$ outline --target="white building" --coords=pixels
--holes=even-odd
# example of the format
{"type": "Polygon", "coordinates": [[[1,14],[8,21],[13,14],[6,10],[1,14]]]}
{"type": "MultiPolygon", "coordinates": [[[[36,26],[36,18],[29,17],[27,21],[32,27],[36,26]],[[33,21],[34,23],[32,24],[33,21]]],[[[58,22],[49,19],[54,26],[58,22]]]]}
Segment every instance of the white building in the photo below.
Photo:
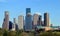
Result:
{"type": "Polygon", "coordinates": [[[21,16],[18,16],[18,29],[21,29],[19,30],[23,29],[24,23],[24,19],[23,15],[19,15],[21,16]]]}

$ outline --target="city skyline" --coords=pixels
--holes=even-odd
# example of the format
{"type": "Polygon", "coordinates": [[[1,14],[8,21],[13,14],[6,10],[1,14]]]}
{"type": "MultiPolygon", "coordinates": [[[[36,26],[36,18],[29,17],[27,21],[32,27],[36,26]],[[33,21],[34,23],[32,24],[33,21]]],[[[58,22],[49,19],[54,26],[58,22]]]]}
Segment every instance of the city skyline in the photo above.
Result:
{"type": "Polygon", "coordinates": [[[50,0],[48,1],[48,0],[45,0],[45,1],[44,0],[25,0],[23,1],[23,0],[20,1],[19,0],[15,0],[15,1],[14,0],[13,1],[11,0],[9,1],[9,0],[6,0],[7,2],[2,2],[1,0],[0,3],[1,6],[0,6],[0,16],[1,18],[0,19],[1,21],[0,21],[0,27],[2,27],[2,24],[3,24],[3,19],[4,19],[4,11],[6,11],[6,10],[9,11],[10,14],[9,14],[10,16],[9,17],[10,17],[10,21],[13,21],[13,18],[18,18],[19,15],[21,15],[21,14],[25,16],[26,14],[25,13],[26,13],[25,8],[27,8],[28,7],[31,8],[32,10],[31,10],[32,16],[36,11],[37,13],[41,13],[42,16],[43,18],[43,13],[47,11],[49,14],[50,15],[50,19],[52,24],[56,26],[59,26],[60,25],[60,20],[59,19],[60,17],[59,16],[60,15],[60,10],[59,9],[60,9],[59,5],[60,6],[59,3],[60,3],[60,0],[50,0]],[[24,2],[23,4],[22,2],[24,2]],[[29,3],[28,5],[27,3],[29,3]],[[22,6],[21,3],[22,3],[22,6]],[[16,3],[16,2],[18,2],[16,3]],[[15,4],[17,4],[15,5],[15,4]],[[26,4],[24,5],[24,4],[26,4]],[[44,6],[44,5],[46,5],[44,6]],[[18,1],[19,1],[19,2],[18,1]],[[19,3],[20,3],[20,4],[19,3]],[[10,5],[9,5],[10,4],[10,5]],[[20,6],[21,5],[21,6],[20,6]],[[16,12],[16,13],[15,13],[16,12]],[[22,12],[22,13],[21,13],[22,12]]]}
{"type": "MultiPolygon", "coordinates": [[[[42,15],[36,13],[33,15],[31,15],[31,8],[26,8],[26,15],[24,20],[24,16],[22,15],[18,16],[18,24],[15,17],[14,19],[13,17],[13,22],[9,20],[10,16],[9,18],[9,12],[7,11],[5,11],[5,14],[2,26],[2,29],[11,30],[17,30],[20,29],[18,30],[24,29],[26,31],[32,31],[30,30],[35,29],[39,26],[50,27],[51,25],[50,24],[49,17],[49,13],[45,12],[47,13],[44,13],[44,20],[42,20],[42,15]]],[[[53,26],[53,25],[52,24],[52,26],[53,26]]]]}

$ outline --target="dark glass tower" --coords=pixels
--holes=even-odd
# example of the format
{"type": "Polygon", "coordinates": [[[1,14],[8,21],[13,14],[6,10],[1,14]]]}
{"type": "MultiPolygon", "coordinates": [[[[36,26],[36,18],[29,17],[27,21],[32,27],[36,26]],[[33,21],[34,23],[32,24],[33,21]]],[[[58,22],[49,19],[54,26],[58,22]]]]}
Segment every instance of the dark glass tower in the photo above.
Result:
{"type": "Polygon", "coordinates": [[[44,13],[44,26],[49,26],[49,14],[48,13],[44,13]]]}
{"type": "Polygon", "coordinates": [[[31,9],[30,8],[26,8],[26,15],[29,13],[31,13],[31,9]]]}
{"type": "Polygon", "coordinates": [[[32,21],[31,10],[30,8],[26,8],[26,12],[25,23],[25,31],[31,31],[32,29],[32,21]]]}
{"type": "Polygon", "coordinates": [[[10,21],[9,22],[9,30],[13,29],[12,28],[13,23],[10,21]]]}

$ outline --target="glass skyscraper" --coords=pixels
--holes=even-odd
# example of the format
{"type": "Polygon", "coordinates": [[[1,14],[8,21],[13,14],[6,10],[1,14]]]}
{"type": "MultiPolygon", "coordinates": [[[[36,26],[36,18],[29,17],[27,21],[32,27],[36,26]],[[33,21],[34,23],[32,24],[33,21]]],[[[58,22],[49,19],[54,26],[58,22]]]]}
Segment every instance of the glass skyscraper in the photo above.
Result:
{"type": "Polygon", "coordinates": [[[28,13],[31,13],[31,9],[30,8],[26,8],[26,17],[28,13]]]}
{"type": "Polygon", "coordinates": [[[25,31],[31,31],[32,29],[32,20],[31,9],[30,8],[26,8],[26,12],[25,23],[25,31]]]}
{"type": "Polygon", "coordinates": [[[49,26],[50,25],[49,22],[49,14],[48,13],[44,13],[44,26],[49,26]]]}

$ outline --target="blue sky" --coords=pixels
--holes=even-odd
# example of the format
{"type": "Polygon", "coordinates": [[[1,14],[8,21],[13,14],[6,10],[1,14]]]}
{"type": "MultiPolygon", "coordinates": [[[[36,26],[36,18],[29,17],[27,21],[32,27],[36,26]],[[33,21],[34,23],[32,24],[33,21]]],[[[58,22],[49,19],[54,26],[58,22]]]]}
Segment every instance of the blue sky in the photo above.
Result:
{"type": "Polygon", "coordinates": [[[24,15],[25,17],[25,9],[27,8],[31,8],[31,11],[32,15],[36,12],[41,13],[42,17],[44,14],[44,12],[48,12],[50,15],[50,20],[52,24],[56,26],[60,26],[60,0],[0,0],[0,27],[2,27],[2,25],[4,17],[4,11],[9,11],[9,16],[10,14],[9,18],[10,16],[10,21],[13,21],[13,18],[16,18],[17,19],[19,15],[24,15]]]}

